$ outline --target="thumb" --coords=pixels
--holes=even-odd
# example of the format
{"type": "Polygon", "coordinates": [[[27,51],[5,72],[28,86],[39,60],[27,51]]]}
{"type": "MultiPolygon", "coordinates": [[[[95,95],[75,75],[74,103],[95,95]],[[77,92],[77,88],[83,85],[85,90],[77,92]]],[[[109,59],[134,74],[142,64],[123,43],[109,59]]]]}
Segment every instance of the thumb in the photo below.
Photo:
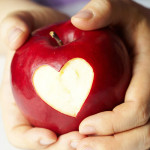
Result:
{"type": "Polygon", "coordinates": [[[32,31],[33,27],[33,17],[29,14],[31,13],[25,12],[16,12],[11,14],[10,14],[6,17],[3,20],[0,25],[1,41],[11,48],[12,49],[16,49],[24,43],[24,42],[28,37],[30,32],[32,31]]]}
{"type": "Polygon", "coordinates": [[[42,8],[41,12],[40,10],[30,12],[28,11],[17,11],[10,14],[6,16],[3,20],[0,25],[0,37],[2,42],[11,49],[13,49],[15,50],[21,46],[27,39],[30,33],[34,30],[41,27],[55,22],[64,20],[67,17],[63,14],[58,13],[60,12],[52,11],[51,9],[47,8],[42,8]]]}
{"type": "Polygon", "coordinates": [[[129,0],[107,0],[92,0],[79,12],[74,16],[71,19],[72,22],[74,26],[83,30],[91,30],[101,28],[109,25],[113,25],[120,24],[124,25],[129,22],[130,19],[132,19],[133,21],[132,14],[134,14],[134,18],[136,18],[135,15],[136,11],[136,7],[133,6],[137,5],[139,5],[129,0]],[[134,5],[131,5],[132,4],[134,5]]]}

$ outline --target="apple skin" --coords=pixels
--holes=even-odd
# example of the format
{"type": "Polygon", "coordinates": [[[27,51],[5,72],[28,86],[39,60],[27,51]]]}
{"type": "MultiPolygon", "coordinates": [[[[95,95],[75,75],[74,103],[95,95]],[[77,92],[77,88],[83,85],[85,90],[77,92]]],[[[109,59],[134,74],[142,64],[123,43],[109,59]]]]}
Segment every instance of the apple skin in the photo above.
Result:
{"type": "Polygon", "coordinates": [[[64,134],[71,131],[78,130],[79,125],[82,120],[87,117],[94,114],[105,111],[112,110],[116,106],[124,102],[124,97],[131,78],[131,69],[130,60],[126,49],[123,43],[118,36],[114,33],[108,28],[92,31],[82,31],[76,28],[72,25],[70,21],[54,25],[43,28],[38,30],[34,32],[26,43],[20,48],[16,52],[12,61],[11,68],[12,91],[17,104],[22,112],[32,125],[38,127],[46,128],[51,130],[58,134],[64,134]],[[82,58],[88,62],[92,67],[94,71],[94,78],[92,86],[89,94],[85,102],[76,117],[72,117],[61,113],[54,109],[43,101],[38,95],[33,87],[32,78],[34,71],[40,66],[44,64],[49,65],[54,68],[59,72],[63,65],[71,59],[75,58],[82,58]],[[50,30],[56,32],[59,37],[62,41],[64,45],[60,47],[53,38],[49,34],[50,30]]]}

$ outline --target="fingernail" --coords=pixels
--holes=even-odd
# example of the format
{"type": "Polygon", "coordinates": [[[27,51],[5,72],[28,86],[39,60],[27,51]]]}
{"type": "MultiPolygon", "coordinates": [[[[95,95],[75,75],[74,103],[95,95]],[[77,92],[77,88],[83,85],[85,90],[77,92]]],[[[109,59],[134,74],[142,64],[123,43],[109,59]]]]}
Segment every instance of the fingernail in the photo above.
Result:
{"type": "Polygon", "coordinates": [[[77,14],[73,16],[74,18],[87,19],[91,19],[93,16],[93,14],[91,10],[83,10],[77,13],[77,14]]]}
{"type": "Polygon", "coordinates": [[[45,139],[41,139],[40,142],[40,144],[46,146],[54,143],[55,141],[56,140],[45,139]]]}
{"type": "Polygon", "coordinates": [[[17,28],[13,29],[9,32],[8,38],[9,44],[9,46],[12,48],[14,48],[15,42],[19,39],[23,32],[21,29],[17,28]]]}
{"type": "Polygon", "coordinates": [[[72,148],[76,149],[79,143],[79,141],[77,140],[72,140],[71,144],[70,144],[72,148]]]}
{"type": "Polygon", "coordinates": [[[95,134],[96,132],[95,128],[91,126],[85,126],[81,128],[80,131],[81,134],[95,134]]]}

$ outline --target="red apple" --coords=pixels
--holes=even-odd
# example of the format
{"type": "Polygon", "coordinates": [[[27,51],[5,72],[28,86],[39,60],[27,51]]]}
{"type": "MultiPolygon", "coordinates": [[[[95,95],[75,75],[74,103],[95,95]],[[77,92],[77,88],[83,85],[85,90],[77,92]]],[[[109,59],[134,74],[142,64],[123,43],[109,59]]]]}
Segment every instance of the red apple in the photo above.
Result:
{"type": "Polygon", "coordinates": [[[104,111],[111,110],[117,105],[123,102],[126,90],[128,86],[131,76],[131,70],[129,58],[126,48],[122,42],[110,29],[106,28],[100,30],[90,31],[83,31],[76,28],[69,21],[67,22],[50,26],[36,31],[22,47],[17,50],[12,61],[11,67],[12,87],[14,97],[21,111],[30,122],[34,126],[46,128],[52,130],[58,134],[63,134],[72,131],[77,130],[80,123],[83,119],[90,115],[104,111]],[[54,38],[50,36],[51,30],[55,32],[54,38]]]}

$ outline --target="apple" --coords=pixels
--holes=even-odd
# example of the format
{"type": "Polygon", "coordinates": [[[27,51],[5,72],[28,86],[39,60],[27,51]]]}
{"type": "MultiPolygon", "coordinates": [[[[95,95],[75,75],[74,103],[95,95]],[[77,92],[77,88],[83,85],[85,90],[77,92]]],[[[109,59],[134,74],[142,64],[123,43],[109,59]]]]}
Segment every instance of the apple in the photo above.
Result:
{"type": "Polygon", "coordinates": [[[13,58],[11,66],[11,73],[12,89],[15,100],[21,111],[33,126],[46,128],[51,130],[60,135],[71,131],[78,130],[79,125],[83,119],[89,116],[103,111],[112,110],[115,106],[124,102],[125,93],[131,78],[131,68],[128,53],[123,43],[117,35],[108,28],[91,31],[82,31],[73,26],[69,20],[68,22],[52,25],[35,31],[24,45],[17,50],[13,58]]]}

